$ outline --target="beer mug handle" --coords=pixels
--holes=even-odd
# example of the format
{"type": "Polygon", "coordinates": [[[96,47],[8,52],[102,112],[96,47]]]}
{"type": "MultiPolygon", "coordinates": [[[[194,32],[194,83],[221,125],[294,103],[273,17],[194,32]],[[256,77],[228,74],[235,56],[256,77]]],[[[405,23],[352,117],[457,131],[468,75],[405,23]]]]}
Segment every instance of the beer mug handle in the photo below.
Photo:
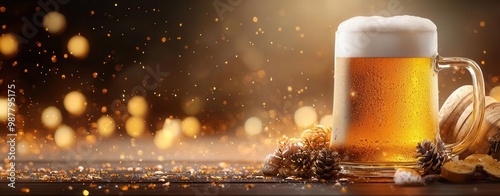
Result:
{"type": "Polygon", "coordinates": [[[473,103],[473,109],[471,123],[470,123],[465,136],[462,140],[451,144],[445,144],[446,151],[452,155],[457,155],[461,153],[467,149],[477,137],[484,117],[485,98],[484,82],[483,75],[480,68],[478,64],[472,60],[467,58],[457,57],[446,57],[436,56],[436,66],[438,71],[442,69],[451,68],[463,68],[467,69],[470,73],[472,77],[473,89],[473,94],[474,98],[473,103]]]}

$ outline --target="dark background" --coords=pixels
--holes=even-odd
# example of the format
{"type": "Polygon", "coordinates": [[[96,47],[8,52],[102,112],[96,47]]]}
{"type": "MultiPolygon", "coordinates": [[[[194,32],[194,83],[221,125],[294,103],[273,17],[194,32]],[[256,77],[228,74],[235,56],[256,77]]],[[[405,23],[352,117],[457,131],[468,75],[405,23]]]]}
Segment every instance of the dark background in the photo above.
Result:
{"type": "MultiPolygon", "coordinates": [[[[385,1],[296,0],[188,1],[84,1],[72,0],[65,4],[58,4],[57,10],[66,17],[67,29],[59,35],[50,35],[40,27],[35,36],[20,43],[17,55],[11,58],[0,56],[0,96],[6,96],[6,86],[14,80],[18,90],[19,118],[23,119],[20,126],[27,133],[33,133],[41,141],[51,132],[44,129],[40,121],[41,110],[50,105],[60,108],[64,115],[63,122],[75,128],[83,128],[82,134],[93,134],[89,127],[103,114],[114,115],[118,127],[122,127],[125,116],[113,112],[124,111],[122,107],[113,106],[116,102],[126,104],[130,96],[139,93],[131,91],[134,87],[142,85],[144,77],[148,75],[146,68],[159,69],[169,75],[159,80],[156,88],[147,90],[144,95],[149,105],[148,131],[152,134],[161,127],[166,118],[183,118],[194,115],[202,123],[202,131],[198,140],[183,138],[179,142],[218,141],[229,138],[230,142],[247,146],[274,145],[270,140],[283,135],[296,136],[299,132],[293,122],[294,112],[302,106],[314,106],[319,118],[332,113],[334,34],[339,23],[353,16],[387,13],[389,3],[400,3],[401,12],[396,14],[415,15],[431,19],[438,26],[439,52],[441,56],[461,56],[471,58],[480,64],[484,74],[487,94],[497,83],[500,76],[499,60],[500,8],[498,1],[446,0],[439,1],[421,0],[385,1]],[[74,90],[79,90],[87,97],[88,107],[84,115],[77,118],[67,115],[62,106],[64,95],[74,90]],[[84,59],[62,56],[68,53],[66,46],[68,39],[78,34],[86,37],[91,45],[89,55],[84,59]],[[258,138],[245,136],[241,128],[245,120],[253,115],[259,117],[268,128],[258,138]],[[227,11],[218,13],[214,4],[227,11]],[[57,62],[50,60],[55,54],[57,62]],[[101,112],[102,107],[107,107],[107,111],[101,112]],[[192,108],[193,104],[201,109],[192,108]],[[486,25],[480,26],[481,20],[486,25]]],[[[24,16],[30,21],[37,12],[38,1],[0,1],[0,6],[7,8],[0,15],[1,34],[13,33],[21,36],[24,16]]],[[[470,76],[457,70],[440,71],[440,104],[455,89],[470,82],[470,76]]],[[[127,145],[129,141],[123,129],[118,129],[115,135],[127,145]]],[[[151,141],[151,136],[144,141],[151,141]]]]}

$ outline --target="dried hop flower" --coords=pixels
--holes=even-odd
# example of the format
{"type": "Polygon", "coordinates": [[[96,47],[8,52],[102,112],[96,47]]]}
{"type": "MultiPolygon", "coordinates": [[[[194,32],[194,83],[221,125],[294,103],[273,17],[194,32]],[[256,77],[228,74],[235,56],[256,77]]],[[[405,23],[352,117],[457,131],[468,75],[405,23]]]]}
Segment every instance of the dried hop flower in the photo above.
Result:
{"type": "Polygon", "coordinates": [[[302,144],[303,142],[305,148],[309,150],[317,149],[316,150],[322,149],[329,146],[330,142],[331,132],[331,130],[323,126],[319,125],[316,126],[310,129],[308,129],[302,132],[301,136],[302,144]]]}

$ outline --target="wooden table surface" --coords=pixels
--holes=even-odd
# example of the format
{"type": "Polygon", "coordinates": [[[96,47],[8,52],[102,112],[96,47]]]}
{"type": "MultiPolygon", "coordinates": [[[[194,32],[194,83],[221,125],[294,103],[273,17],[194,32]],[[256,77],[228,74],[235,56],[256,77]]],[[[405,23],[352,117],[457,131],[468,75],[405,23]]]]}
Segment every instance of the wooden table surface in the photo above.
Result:
{"type": "Polygon", "coordinates": [[[349,181],[317,181],[309,179],[304,179],[272,177],[262,175],[259,162],[250,163],[246,162],[241,163],[231,162],[210,162],[206,163],[192,162],[179,162],[175,164],[165,163],[143,163],[139,166],[130,166],[125,163],[116,164],[100,163],[77,167],[60,168],[54,169],[55,165],[36,162],[31,166],[17,172],[16,189],[8,187],[7,173],[2,170],[0,181],[0,195],[197,195],[317,195],[500,195],[500,181],[486,180],[476,181],[465,184],[455,184],[444,181],[433,182],[423,186],[398,186],[393,183],[364,183],[349,181]]]}

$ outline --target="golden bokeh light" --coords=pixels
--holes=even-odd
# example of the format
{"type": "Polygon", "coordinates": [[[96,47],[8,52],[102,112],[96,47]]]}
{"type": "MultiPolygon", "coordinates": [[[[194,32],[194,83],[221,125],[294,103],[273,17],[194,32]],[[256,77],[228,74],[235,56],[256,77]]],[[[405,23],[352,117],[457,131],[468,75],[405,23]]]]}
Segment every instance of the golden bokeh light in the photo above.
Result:
{"type": "Polygon", "coordinates": [[[58,12],[54,11],[46,14],[43,19],[43,25],[46,31],[50,33],[50,34],[57,35],[62,33],[66,28],[66,21],[65,16],[58,12]]]}
{"type": "Polygon", "coordinates": [[[185,100],[183,106],[183,110],[186,114],[191,115],[195,115],[203,110],[205,106],[205,101],[202,99],[198,97],[193,97],[185,100]]]}
{"type": "Polygon", "coordinates": [[[146,128],[146,124],[145,120],[139,117],[135,117],[133,116],[129,118],[128,118],[125,124],[125,126],[127,134],[131,136],[132,137],[136,138],[140,136],[144,133],[146,128]]]}
{"type": "Polygon", "coordinates": [[[55,129],[61,124],[62,120],[62,115],[59,109],[53,106],[49,106],[42,111],[41,117],[41,121],[47,128],[51,129],[55,129]]]}
{"type": "Polygon", "coordinates": [[[310,106],[302,106],[295,112],[294,117],[295,122],[298,127],[305,128],[312,126],[317,120],[317,114],[314,108],[310,106]]]}
{"type": "Polygon", "coordinates": [[[142,117],[146,116],[148,108],[148,105],[144,97],[140,96],[134,96],[128,101],[127,105],[127,109],[129,113],[133,116],[138,117],[142,117]]]}
{"type": "Polygon", "coordinates": [[[97,129],[100,135],[104,136],[102,137],[107,137],[111,136],[114,132],[116,128],[116,125],[114,120],[112,117],[105,115],[99,118],[97,122],[97,129]]]}
{"type": "Polygon", "coordinates": [[[68,149],[72,147],[75,139],[75,131],[70,127],[66,125],[62,125],[55,131],[54,136],[54,140],[57,146],[63,149],[68,149]]]}
{"type": "Polygon", "coordinates": [[[73,91],[69,93],[64,97],[64,106],[67,111],[72,114],[76,116],[79,116],[85,112],[87,106],[87,102],[85,97],[81,92],[77,91],[73,91]]]}
{"type": "Polygon", "coordinates": [[[333,116],[331,115],[327,115],[323,116],[320,120],[319,126],[320,125],[321,125],[327,128],[330,128],[330,130],[333,126],[333,116]]]}
{"type": "Polygon", "coordinates": [[[175,136],[179,136],[181,134],[182,128],[182,122],[178,119],[172,119],[168,118],[170,119],[166,119],[163,126],[163,130],[170,132],[172,132],[175,136]]]}
{"type": "Polygon", "coordinates": [[[11,34],[5,34],[1,36],[0,37],[0,53],[4,55],[5,57],[10,58],[16,55],[18,51],[18,42],[15,36],[11,34]]]}
{"type": "Polygon", "coordinates": [[[247,47],[242,56],[242,59],[245,64],[249,69],[254,71],[260,69],[262,66],[264,62],[264,55],[262,51],[252,47],[249,47],[248,49],[247,47]]]}
{"type": "Polygon", "coordinates": [[[0,121],[7,121],[8,117],[8,102],[7,98],[4,97],[0,97],[0,121]]]}
{"type": "Polygon", "coordinates": [[[257,117],[250,117],[245,121],[244,128],[246,134],[250,136],[254,136],[259,134],[261,133],[263,128],[263,124],[261,120],[257,117]]]}
{"type": "Polygon", "coordinates": [[[189,137],[194,137],[198,135],[200,133],[201,125],[199,121],[196,117],[191,116],[186,118],[182,121],[182,131],[184,134],[185,135],[189,137]]]}
{"type": "Polygon", "coordinates": [[[496,86],[492,88],[489,93],[489,96],[493,97],[495,100],[500,101],[500,86],[496,86]]]}
{"type": "Polygon", "coordinates": [[[75,35],[68,41],[67,48],[70,54],[78,58],[82,59],[86,57],[89,51],[89,44],[88,40],[84,37],[80,35],[75,35]]]}
{"type": "Polygon", "coordinates": [[[176,136],[175,133],[164,129],[157,131],[154,138],[154,144],[155,144],[157,148],[162,149],[162,150],[170,148],[174,143],[176,138],[177,138],[177,134],[176,136]]]}
{"type": "Polygon", "coordinates": [[[25,155],[29,153],[30,151],[29,147],[29,143],[27,141],[23,140],[22,140],[17,143],[19,144],[16,144],[16,150],[18,151],[15,151],[21,155],[25,155]]]}

